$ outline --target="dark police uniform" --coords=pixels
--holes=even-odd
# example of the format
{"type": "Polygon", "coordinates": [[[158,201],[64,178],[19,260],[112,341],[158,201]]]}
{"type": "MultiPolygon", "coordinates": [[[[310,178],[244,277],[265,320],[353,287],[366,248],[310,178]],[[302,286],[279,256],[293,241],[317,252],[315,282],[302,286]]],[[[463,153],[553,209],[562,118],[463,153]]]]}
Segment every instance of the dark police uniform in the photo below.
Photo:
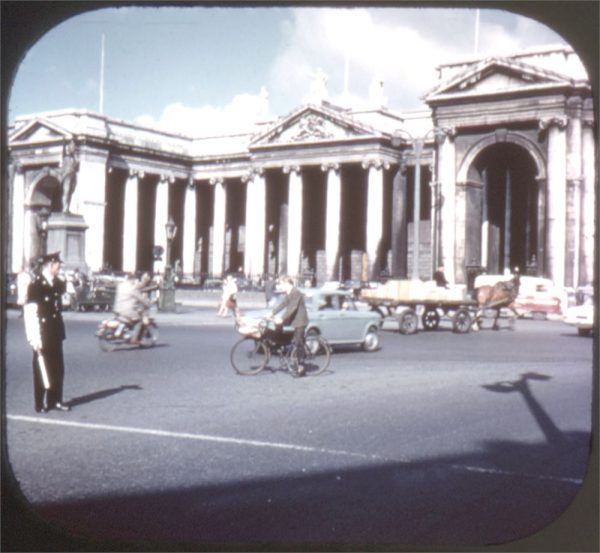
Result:
{"type": "MultiPolygon", "coordinates": [[[[64,371],[63,342],[66,337],[65,328],[62,316],[62,296],[66,288],[66,283],[56,276],[51,283],[42,272],[36,276],[29,285],[27,293],[27,305],[34,304],[38,307],[36,316],[29,311],[28,316],[37,318],[37,323],[41,340],[41,353],[44,359],[49,382],[49,389],[45,389],[38,360],[39,353],[34,350],[33,357],[33,372],[35,408],[38,412],[54,408],[69,410],[62,404],[64,371]]],[[[54,259],[60,261],[58,254],[52,254],[41,259],[45,262],[54,259]]],[[[28,323],[35,324],[35,320],[28,323]]]]}

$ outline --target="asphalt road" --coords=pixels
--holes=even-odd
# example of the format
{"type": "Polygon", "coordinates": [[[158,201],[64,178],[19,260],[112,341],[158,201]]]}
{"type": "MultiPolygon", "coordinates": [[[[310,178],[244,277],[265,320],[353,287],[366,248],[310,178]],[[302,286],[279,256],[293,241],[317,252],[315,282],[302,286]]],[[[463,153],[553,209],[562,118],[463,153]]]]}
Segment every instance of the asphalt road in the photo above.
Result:
{"type": "Polygon", "coordinates": [[[22,322],[9,311],[6,336],[6,442],[11,469],[31,507],[56,529],[67,529],[66,539],[123,540],[129,549],[160,550],[387,548],[407,546],[476,546],[507,543],[533,535],[557,519],[574,499],[584,481],[588,458],[591,423],[593,342],[559,322],[518,321],[515,329],[456,335],[447,328],[404,337],[390,327],[382,332],[381,349],[373,354],[351,348],[335,351],[329,371],[319,377],[296,379],[285,373],[266,371],[254,377],[237,376],[229,364],[229,350],[237,338],[230,320],[217,320],[212,311],[192,310],[182,314],[158,316],[160,344],[152,350],[128,349],[103,354],[93,334],[100,315],[67,313],[65,400],[74,407],[70,413],[35,414],[33,408],[30,352],[25,341],[22,322]]]}

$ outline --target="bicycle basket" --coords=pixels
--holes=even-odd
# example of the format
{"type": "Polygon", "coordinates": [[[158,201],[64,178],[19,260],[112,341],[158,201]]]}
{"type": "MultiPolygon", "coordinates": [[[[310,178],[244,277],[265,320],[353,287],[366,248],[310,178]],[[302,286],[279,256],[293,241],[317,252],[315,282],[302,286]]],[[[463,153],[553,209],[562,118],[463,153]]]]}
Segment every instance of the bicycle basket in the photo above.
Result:
{"type": "Polygon", "coordinates": [[[245,317],[241,317],[236,327],[237,332],[241,335],[259,339],[262,335],[264,329],[260,322],[255,319],[249,319],[245,317]]]}

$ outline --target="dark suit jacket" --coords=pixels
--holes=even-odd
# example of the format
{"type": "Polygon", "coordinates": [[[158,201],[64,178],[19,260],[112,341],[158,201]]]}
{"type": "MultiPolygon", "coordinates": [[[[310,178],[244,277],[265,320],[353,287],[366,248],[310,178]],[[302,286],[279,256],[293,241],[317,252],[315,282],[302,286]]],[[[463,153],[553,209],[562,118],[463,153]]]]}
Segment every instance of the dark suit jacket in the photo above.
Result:
{"type": "Polygon", "coordinates": [[[41,339],[43,345],[51,344],[65,339],[65,328],[62,316],[62,296],[66,289],[66,285],[64,281],[58,278],[54,278],[54,283],[50,284],[43,275],[38,274],[29,285],[27,293],[27,303],[33,303],[37,304],[37,313],[40,326],[41,339]]]}
{"type": "Polygon", "coordinates": [[[297,288],[293,288],[289,294],[286,294],[283,300],[273,311],[273,315],[285,309],[285,311],[282,316],[284,324],[292,326],[294,328],[299,328],[308,325],[308,317],[303,297],[301,293],[297,288]]]}

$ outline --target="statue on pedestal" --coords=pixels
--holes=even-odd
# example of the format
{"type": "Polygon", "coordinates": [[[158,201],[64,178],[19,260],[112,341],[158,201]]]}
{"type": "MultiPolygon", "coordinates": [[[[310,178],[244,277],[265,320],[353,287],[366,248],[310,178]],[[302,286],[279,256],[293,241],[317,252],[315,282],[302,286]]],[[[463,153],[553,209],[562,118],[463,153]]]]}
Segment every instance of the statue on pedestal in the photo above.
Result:
{"type": "Polygon", "coordinates": [[[62,198],[62,211],[65,213],[70,213],[70,205],[73,193],[77,183],[77,173],[79,166],[79,162],[74,140],[71,140],[65,147],[63,151],[62,169],[61,174],[62,198]]]}

